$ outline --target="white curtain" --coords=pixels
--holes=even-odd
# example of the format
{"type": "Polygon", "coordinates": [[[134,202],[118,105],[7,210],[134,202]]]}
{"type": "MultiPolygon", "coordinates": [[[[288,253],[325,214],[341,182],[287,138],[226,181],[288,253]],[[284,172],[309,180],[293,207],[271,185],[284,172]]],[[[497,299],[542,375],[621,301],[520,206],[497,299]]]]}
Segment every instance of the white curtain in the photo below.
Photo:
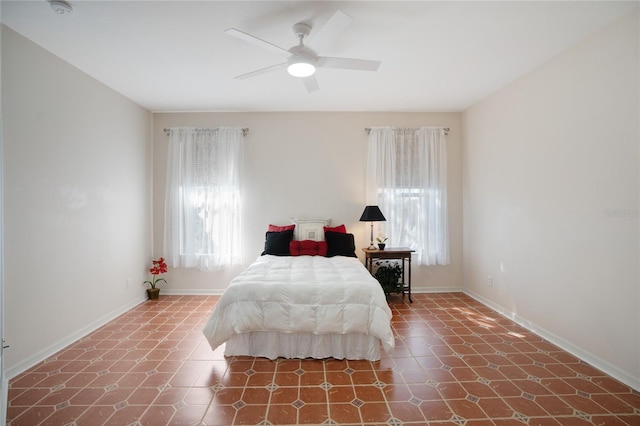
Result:
{"type": "Polygon", "coordinates": [[[447,167],[445,128],[405,128],[377,127],[371,129],[369,135],[367,170],[367,205],[378,205],[387,220],[380,223],[389,239],[387,246],[410,247],[416,251],[415,258],[420,265],[449,264],[449,257],[447,191],[447,167]]]}
{"type": "Polygon", "coordinates": [[[244,134],[243,129],[233,128],[203,129],[187,128],[171,128],[167,164],[167,179],[165,213],[164,252],[169,266],[176,267],[197,268],[205,271],[242,263],[242,204],[240,188],[240,170],[242,162],[244,134]]]}

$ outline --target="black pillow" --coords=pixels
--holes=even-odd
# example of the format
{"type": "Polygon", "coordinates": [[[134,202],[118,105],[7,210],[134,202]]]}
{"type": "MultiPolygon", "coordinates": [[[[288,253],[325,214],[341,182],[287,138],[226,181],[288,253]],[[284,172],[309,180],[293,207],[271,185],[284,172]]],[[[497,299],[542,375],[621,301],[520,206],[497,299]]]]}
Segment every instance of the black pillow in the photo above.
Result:
{"type": "Polygon", "coordinates": [[[293,230],[289,230],[285,231],[277,232],[266,231],[265,249],[262,255],[269,254],[267,255],[286,256],[290,256],[290,243],[293,237],[293,230]]]}
{"type": "Polygon", "coordinates": [[[341,256],[352,257],[356,257],[355,250],[354,235],[350,233],[331,232],[327,231],[325,234],[325,239],[327,243],[327,253],[326,257],[341,256]]]}

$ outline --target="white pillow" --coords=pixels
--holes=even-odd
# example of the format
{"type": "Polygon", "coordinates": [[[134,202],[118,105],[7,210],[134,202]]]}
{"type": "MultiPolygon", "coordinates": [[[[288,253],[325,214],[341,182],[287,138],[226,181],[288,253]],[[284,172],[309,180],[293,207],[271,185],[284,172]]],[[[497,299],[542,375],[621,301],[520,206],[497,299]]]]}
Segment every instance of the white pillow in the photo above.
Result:
{"type": "Polygon", "coordinates": [[[292,218],[291,221],[295,225],[293,240],[303,240],[324,241],[324,231],[323,227],[330,225],[332,219],[304,219],[292,218]]]}

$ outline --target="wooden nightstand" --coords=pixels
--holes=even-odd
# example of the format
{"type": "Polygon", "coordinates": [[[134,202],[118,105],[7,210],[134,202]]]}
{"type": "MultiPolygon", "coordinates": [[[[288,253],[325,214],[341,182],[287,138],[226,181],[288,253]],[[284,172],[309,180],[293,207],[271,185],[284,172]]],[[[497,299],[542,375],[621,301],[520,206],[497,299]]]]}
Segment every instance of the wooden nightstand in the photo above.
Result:
{"type": "Polygon", "coordinates": [[[383,250],[364,248],[362,249],[365,254],[365,265],[369,272],[373,274],[373,261],[382,259],[387,260],[402,260],[402,294],[404,299],[405,292],[407,292],[409,300],[412,304],[411,293],[411,257],[414,250],[404,247],[400,247],[396,248],[386,248],[383,250]],[[405,276],[405,261],[408,265],[408,269],[405,276]]]}

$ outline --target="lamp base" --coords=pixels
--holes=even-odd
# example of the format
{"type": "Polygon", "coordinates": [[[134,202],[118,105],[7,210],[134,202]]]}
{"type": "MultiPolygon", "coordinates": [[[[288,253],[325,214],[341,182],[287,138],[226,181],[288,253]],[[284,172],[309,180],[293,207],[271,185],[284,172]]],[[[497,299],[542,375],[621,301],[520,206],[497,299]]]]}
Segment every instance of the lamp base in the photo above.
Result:
{"type": "Polygon", "coordinates": [[[375,247],[373,241],[373,222],[370,222],[371,228],[370,241],[370,245],[368,249],[371,250],[375,250],[375,247]]]}

